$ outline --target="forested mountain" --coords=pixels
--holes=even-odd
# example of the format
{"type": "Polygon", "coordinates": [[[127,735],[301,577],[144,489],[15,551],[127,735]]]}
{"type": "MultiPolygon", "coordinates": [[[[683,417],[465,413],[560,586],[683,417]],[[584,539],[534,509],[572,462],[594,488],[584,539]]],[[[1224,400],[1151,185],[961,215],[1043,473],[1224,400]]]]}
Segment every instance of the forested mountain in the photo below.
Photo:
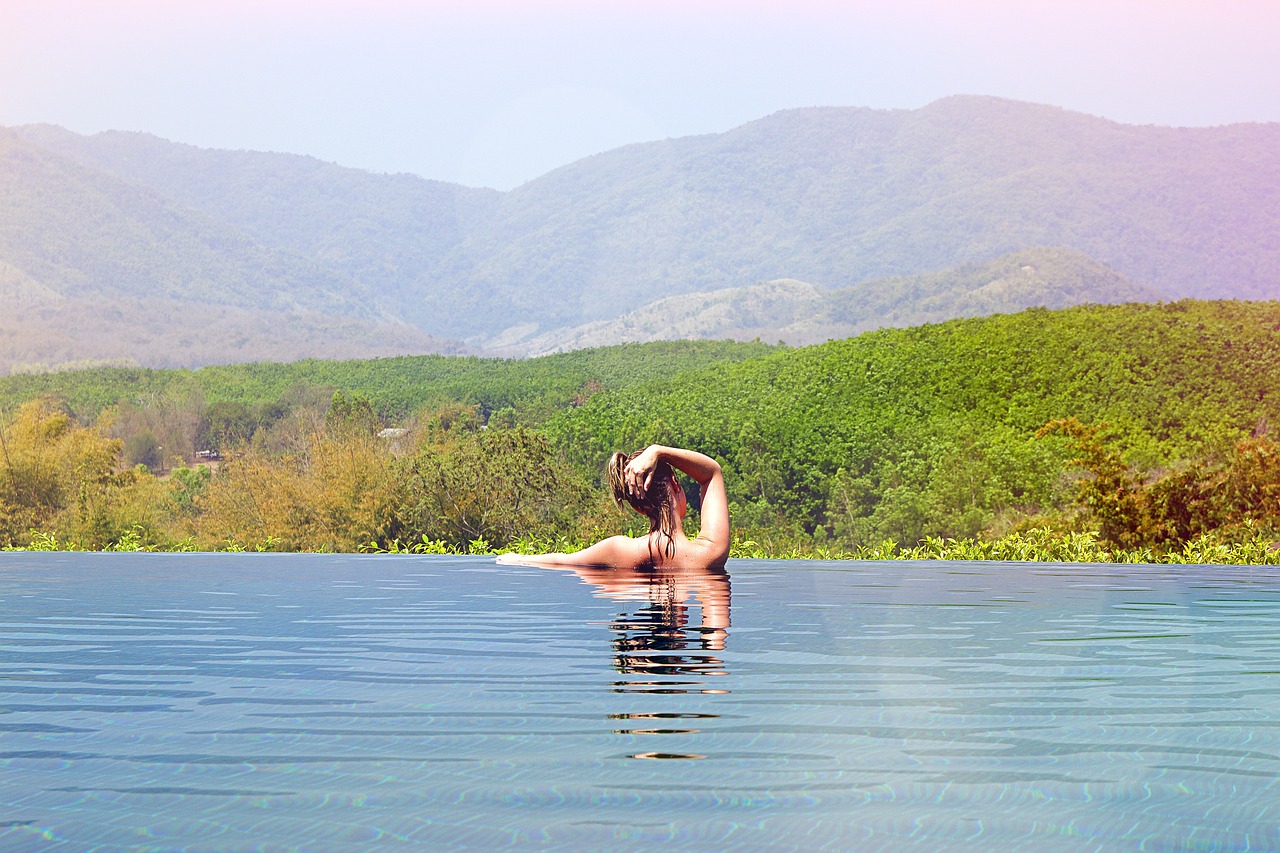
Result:
{"type": "Polygon", "coordinates": [[[476,280],[501,291],[508,282],[555,282],[537,296],[554,302],[554,309],[527,302],[531,318],[555,310],[559,321],[592,320],[666,296],[789,277],[831,288],[887,276],[932,272],[1034,246],[1062,246],[1082,252],[1137,282],[1175,296],[1264,298],[1280,294],[1280,162],[1272,155],[1280,143],[1280,124],[1197,130],[1129,127],[1057,109],[985,98],[950,98],[916,111],[817,109],[784,112],[723,134],[619,149],[557,170],[504,196],[498,228],[476,235],[467,245],[517,260],[517,266],[477,270],[476,280]]]}
{"type": "Polygon", "coordinates": [[[300,297],[323,309],[365,312],[360,292],[326,268],[299,258],[283,258],[215,219],[139,185],[81,165],[28,143],[12,132],[0,132],[0,177],[3,181],[3,226],[0,230],[0,249],[12,277],[27,284],[5,294],[22,300],[107,296],[174,297],[198,292],[207,302],[268,309],[300,297]]]}
{"type": "Polygon", "coordinates": [[[500,195],[497,191],[472,189],[407,175],[382,175],[344,167],[303,156],[259,152],[208,150],[169,142],[147,134],[111,132],[85,137],[48,124],[18,129],[25,138],[86,164],[148,188],[228,224],[264,246],[287,252],[340,274],[389,314],[430,326],[423,301],[417,293],[425,273],[493,211],[500,195]]]}
{"type": "MultiPolygon", "coordinates": [[[[402,321],[425,333],[517,353],[546,349],[580,337],[583,324],[611,321],[661,299],[791,279],[814,286],[830,318],[799,316],[797,337],[947,316],[1035,304],[1017,297],[973,296],[985,284],[946,295],[924,287],[933,303],[915,306],[882,290],[961,266],[960,279],[996,258],[1036,247],[1055,247],[1084,255],[1140,287],[1172,297],[1275,298],[1280,285],[1280,124],[1188,129],[1128,126],[1051,107],[980,97],[952,97],[915,111],[817,108],[781,112],[725,133],[632,145],[572,163],[507,193],[464,188],[407,175],[374,175],[292,155],[200,150],[139,134],[109,133],[86,137],[43,125],[0,133],[0,281],[23,298],[96,294],[232,305],[266,315],[303,308],[361,323],[402,321]],[[860,313],[842,318],[835,289],[860,313]]],[[[1046,277],[1046,291],[1070,302],[1073,287],[1046,277]]],[[[803,310],[809,290],[790,288],[803,310]]],[[[1080,301],[1109,301],[1091,291],[1080,301]]]]}
{"type": "Polygon", "coordinates": [[[348,277],[324,263],[260,243],[231,225],[138,183],[84,165],[29,142],[15,132],[0,128],[0,364],[7,368],[95,359],[132,359],[158,366],[181,366],[219,361],[330,355],[369,356],[429,350],[459,351],[457,343],[435,339],[378,307],[376,287],[348,277]]]}

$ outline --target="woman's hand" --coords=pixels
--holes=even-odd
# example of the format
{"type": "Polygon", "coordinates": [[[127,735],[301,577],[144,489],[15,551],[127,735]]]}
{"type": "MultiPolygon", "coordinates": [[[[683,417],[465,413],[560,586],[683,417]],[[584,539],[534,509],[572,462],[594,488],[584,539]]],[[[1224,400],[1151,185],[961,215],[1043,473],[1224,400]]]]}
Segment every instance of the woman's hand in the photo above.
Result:
{"type": "Polygon", "coordinates": [[[659,447],[651,444],[632,460],[628,462],[624,470],[624,482],[629,490],[639,499],[643,499],[646,491],[650,486],[659,457],[659,447]]]}

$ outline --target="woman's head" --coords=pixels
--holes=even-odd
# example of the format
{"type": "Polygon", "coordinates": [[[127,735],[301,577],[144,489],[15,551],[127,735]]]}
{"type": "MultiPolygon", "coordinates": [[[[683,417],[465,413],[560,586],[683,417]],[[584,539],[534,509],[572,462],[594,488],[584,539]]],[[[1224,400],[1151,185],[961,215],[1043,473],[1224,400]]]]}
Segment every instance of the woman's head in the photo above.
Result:
{"type": "Polygon", "coordinates": [[[619,452],[613,454],[608,463],[607,470],[613,501],[621,508],[625,503],[650,520],[650,531],[661,531],[671,543],[675,526],[681,522],[686,510],[686,500],[684,492],[677,481],[673,470],[667,462],[659,461],[655,467],[649,486],[641,497],[626,481],[625,470],[628,462],[638,456],[641,451],[636,451],[629,455],[619,452]]]}

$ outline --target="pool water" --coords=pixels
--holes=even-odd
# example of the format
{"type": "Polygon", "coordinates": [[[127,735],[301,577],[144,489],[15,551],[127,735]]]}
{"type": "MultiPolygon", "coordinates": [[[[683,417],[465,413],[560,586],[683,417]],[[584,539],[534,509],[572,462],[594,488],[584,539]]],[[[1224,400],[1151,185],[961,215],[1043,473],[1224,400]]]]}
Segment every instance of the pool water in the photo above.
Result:
{"type": "Polygon", "coordinates": [[[0,556],[0,850],[299,850],[475,848],[598,849],[1256,850],[1280,848],[1280,579],[1273,569],[994,563],[731,561],[727,572],[654,575],[499,566],[480,557],[27,553],[0,556]]]}

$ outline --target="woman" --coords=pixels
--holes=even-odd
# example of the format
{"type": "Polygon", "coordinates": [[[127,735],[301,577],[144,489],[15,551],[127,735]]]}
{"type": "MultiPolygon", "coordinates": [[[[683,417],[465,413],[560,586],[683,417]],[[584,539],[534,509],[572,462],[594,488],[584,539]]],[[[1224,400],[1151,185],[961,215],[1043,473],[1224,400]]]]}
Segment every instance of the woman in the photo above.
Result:
{"type": "Polygon", "coordinates": [[[642,567],[707,569],[723,567],[728,556],[730,531],[727,500],[721,468],[713,459],[696,451],[653,445],[629,456],[616,452],[608,463],[608,474],[614,500],[621,508],[624,501],[650,520],[650,531],[642,537],[613,536],[575,553],[535,555],[504,554],[498,558],[499,562],[547,566],[607,566],[629,569],[642,567]],[[687,510],[687,498],[675,475],[674,470],[679,470],[700,484],[702,496],[701,529],[694,539],[687,538],[683,529],[683,519],[687,510]]]}

